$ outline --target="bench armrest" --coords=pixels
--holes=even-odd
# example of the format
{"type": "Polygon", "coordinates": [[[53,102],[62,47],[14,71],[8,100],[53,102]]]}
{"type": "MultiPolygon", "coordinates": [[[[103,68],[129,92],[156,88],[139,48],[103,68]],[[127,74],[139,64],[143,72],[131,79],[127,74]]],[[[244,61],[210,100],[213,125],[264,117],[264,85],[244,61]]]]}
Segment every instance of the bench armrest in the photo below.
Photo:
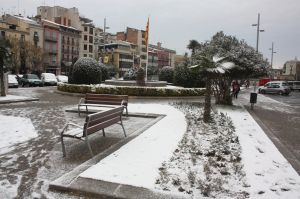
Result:
{"type": "Polygon", "coordinates": [[[79,103],[79,105],[85,103],[85,98],[80,98],[79,103]]]}
{"type": "Polygon", "coordinates": [[[70,123],[72,122],[68,123],[64,126],[62,132],[61,130],[61,135],[63,135],[63,133],[67,130],[69,126],[74,126],[82,129],[83,127],[74,123],[70,123]]]}
{"type": "Polygon", "coordinates": [[[126,107],[128,104],[129,103],[125,100],[122,100],[121,105],[126,107]]]}

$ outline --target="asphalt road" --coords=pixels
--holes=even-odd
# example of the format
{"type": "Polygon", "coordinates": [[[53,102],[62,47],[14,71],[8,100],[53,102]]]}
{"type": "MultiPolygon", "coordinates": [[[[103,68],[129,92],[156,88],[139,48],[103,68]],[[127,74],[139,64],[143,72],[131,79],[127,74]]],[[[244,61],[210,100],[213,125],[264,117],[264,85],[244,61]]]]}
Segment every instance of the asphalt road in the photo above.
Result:
{"type": "Polygon", "coordinates": [[[296,91],[292,92],[289,96],[285,96],[269,94],[264,95],[262,94],[258,94],[257,103],[254,107],[254,110],[251,110],[249,101],[251,89],[243,90],[238,100],[247,108],[250,113],[273,142],[278,149],[291,164],[300,176],[300,92],[296,91]]]}

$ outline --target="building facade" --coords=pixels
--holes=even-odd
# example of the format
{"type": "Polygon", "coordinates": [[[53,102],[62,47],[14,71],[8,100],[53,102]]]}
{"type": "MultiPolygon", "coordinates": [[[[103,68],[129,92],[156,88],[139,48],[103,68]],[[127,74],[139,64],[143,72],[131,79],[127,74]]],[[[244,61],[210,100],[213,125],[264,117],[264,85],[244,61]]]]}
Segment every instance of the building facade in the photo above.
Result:
{"type": "Polygon", "coordinates": [[[125,41],[136,45],[136,51],[134,57],[135,57],[134,60],[135,60],[134,65],[136,67],[140,66],[144,68],[146,67],[147,61],[147,50],[145,38],[145,31],[127,27],[126,31],[124,32],[117,32],[116,36],[117,38],[117,40],[125,41]]]}
{"type": "Polygon", "coordinates": [[[300,81],[300,61],[296,60],[298,59],[296,57],[295,60],[293,60],[285,62],[285,63],[282,70],[282,77],[286,79],[287,80],[291,80],[300,81]]]}
{"type": "Polygon", "coordinates": [[[157,55],[157,62],[158,70],[165,66],[169,66],[174,67],[175,65],[175,58],[176,52],[177,51],[166,48],[163,48],[161,43],[159,42],[158,41],[157,45],[149,44],[148,48],[148,52],[155,52],[157,55]]]}
{"type": "Polygon", "coordinates": [[[60,25],[61,45],[61,74],[65,75],[69,75],[71,65],[79,58],[80,44],[81,35],[81,31],[75,28],[62,25],[60,25]]]}
{"type": "Polygon", "coordinates": [[[53,73],[57,75],[61,74],[61,43],[60,24],[47,20],[42,19],[42,25],[44,29],[44,51],[46,55],[45,54],[46,57],[44,61],[44,71],[49,73],[53,73]]]}
{"type": "Polygon", "coordinates": [[[96,57],[97,47],[95,44],[95,37],[96,31],[95,27],[92,22],[92,21],[86,18],[81,18],[81,46],[79,54],[80,57],[89,57],[94,58],[96,57]]]}
{"type": "Polygon", "coordinates": [[[101,60],[104,64],[113,65],[117,67],[119,71],[119,77],[122,77],[125,73],[125,72],[134,67],[134,56],[136,52],[136,45],[128,42],[120,41],[116,41],[116,42],[103,45],[99,45],[99,51],[104,60],[101,60]]]}

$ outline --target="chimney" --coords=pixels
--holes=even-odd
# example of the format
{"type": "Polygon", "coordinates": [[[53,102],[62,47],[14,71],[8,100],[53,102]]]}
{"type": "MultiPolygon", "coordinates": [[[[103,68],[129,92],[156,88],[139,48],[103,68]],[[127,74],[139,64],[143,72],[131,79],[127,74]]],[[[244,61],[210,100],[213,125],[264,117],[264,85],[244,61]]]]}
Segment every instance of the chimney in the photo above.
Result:
{"type": "Polygon", "coordinates": [[[157,42],[157,45],[160,49],[162,44],[161,42],[157,42]]]}

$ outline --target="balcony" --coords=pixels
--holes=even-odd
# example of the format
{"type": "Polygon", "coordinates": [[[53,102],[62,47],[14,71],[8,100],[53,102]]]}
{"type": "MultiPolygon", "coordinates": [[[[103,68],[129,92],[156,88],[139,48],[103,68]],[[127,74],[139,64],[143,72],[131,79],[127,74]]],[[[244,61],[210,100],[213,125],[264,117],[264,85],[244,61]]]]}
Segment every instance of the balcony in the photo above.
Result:
{"type": "Polygon", "coordinates": [[[48,41],[57,42],[58,40],[58,38],[50,36],[45,36],[45,40],[48,41]]]}
{"type": "Polygon", "coordinates": [[[57,54],[57,50],[55,49],[45,49],[45,52],[49,54],[57,54]]]}

